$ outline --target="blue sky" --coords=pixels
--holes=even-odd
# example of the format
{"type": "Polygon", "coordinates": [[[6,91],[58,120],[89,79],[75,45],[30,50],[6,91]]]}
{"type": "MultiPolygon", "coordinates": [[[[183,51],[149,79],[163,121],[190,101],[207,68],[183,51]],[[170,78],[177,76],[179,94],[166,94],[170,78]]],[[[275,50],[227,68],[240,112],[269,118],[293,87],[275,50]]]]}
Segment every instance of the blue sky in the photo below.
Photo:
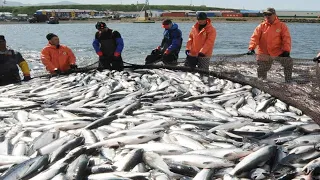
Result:
{"type": "MultiPolygon", "coordinates": [[[[261,10],[267,7],[273,7],[277,10],[320,10],[320,0],[149,0],[149,4],[160,5],[166,4],[177,5],[190,5],[191,3],[194,5],[204,5],[212,7],[235,8],[242,9],[246,9],[261,10]]],[[[120,4],[122,1],[122,4],[136,4],[137,0],[69,0],[71,1],[86,4],[120,4]]],[[[39,0],[11,0],[16,1],[24,3],[32,3],[32,4],[36,3],[45,2],[58,2],[63,0],[45,0],[47,1],[39,0]]],[[[146,2],[143,0],[138,0],[139,3],[146,2]]]]}

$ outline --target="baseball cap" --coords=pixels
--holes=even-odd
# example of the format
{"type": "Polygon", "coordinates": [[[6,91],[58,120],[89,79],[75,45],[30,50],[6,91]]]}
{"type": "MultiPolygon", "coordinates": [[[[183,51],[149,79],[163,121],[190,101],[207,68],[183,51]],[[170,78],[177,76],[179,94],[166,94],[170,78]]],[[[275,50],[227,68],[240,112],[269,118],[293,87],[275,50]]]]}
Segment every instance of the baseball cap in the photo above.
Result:
{"type": "Polygon", "coordinates": [[[276,14],[276,12],[274,8],[269,7],[268,9],[267,7],[267,9],[263,11],[263,13],[270,14],[276,14]]]}

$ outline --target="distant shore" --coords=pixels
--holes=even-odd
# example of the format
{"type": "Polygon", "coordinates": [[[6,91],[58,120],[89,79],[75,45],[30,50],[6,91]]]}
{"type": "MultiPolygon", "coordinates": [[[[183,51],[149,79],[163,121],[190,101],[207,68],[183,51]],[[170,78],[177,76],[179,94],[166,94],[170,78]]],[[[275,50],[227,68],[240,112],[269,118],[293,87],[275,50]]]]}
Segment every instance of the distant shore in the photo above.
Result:
{"type": "MultiPolygon", "coordinates": [[[[223,22],[228,23],[241,22],[245,23],[247,22],[249,23],[256,22],[258,23],[263,21],[263,17],[215,17],[213,18],[209,18],[214,22],[223,22]]],[[[132,23],[137,20],[134,18],[122,18],[121,20],[101,19],[94,19],[74,20],[61,20],[58,22],[62,24],[75,23],[91,23],[99,21],[105,21],[115,23],[132,23]]],[[[184,22],[188,23],[192,22],[196,22],[196,18],[194,17],[159,17],[155,18],[150,19],[156,22],[160,22],[164,20],[165,19],[171,19],[175,22],[180,22],[178,23],[184,22]]],[[[297,23],[320,23],[320,18],[280,18],[280,20],[284,22],[297,23]]],[[[29,22],[25,21],[18,21],[20,22],[14,21],[0,21],[0,24],[29,24],[29,22]]],[[[46,22],[41,22],[44,23],[46,22]]]]}

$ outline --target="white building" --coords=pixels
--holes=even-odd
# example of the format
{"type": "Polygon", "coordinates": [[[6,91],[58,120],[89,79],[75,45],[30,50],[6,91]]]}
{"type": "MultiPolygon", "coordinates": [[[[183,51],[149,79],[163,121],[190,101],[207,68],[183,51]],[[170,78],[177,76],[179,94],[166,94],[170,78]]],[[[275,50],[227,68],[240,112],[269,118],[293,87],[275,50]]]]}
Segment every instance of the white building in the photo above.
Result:
{"type": "Polygon", "coordinates": [[[17,14],[17,17],[24,17],[24,18],[28,17],[28,14],[17,14]]]}
{"type": "Polygon", "coordinates": [[[14,16],[13,15],[13,14],[9,12],[0,12],[0,17],[6,17],[6,18],[14,16]]]}

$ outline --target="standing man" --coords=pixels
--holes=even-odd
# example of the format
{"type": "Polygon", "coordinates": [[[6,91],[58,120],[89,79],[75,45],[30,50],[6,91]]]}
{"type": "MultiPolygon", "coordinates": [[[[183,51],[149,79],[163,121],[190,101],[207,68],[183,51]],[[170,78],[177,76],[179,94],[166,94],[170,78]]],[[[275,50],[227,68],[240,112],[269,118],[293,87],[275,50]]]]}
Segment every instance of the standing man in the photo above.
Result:
{"type": "Polygon", "coordinates": [[[208,17],[207,19],[207,14],[203,12],[201,12],[197,14],[197,18],[198,22],[192,27],[187,44],[185,52],[187,56],[186,60],[185,65],[191,68],[193,68],[197,67],[202,69],[209,70],[209,65],[210,59],[213,53],[213,50],[216,37],[216,30],[212,25],[211,21],[208,17]]]}
{"type": "Polygon", "coordinates": [[[17,83],[21,81],[20,75],[19,74],[19,70],[17,66],[18,65],[23,73],[24,77],[23,81],[27,81],[31,79],[30,75],[30,71],[27,63],[19,52],[7,48],[6,43],[5,37],[2,35],[0,35],[0,84],[1,86],[13,83],[17,83]]]}
{"type": "Polygon", "coordinates": [[[96,26],[95,26],[98,31],[96,32],[95,37],[95,38],[92,44],[96,52],[99,57],[99,69],[105,69],[121,71],[123,70],[123,61],[121,55],[122,51],[124,47],[124,43],[122,38],[119,32],[108,28],[104,22],[97,22],[96,26]]]}
{"type": "Polygon", "coordinates": [[[41,60],[44,65],[45,65],[47,70],[52,74],[59,74],[68,72],[70,69],[73,70],[77,68],[76,62],[76,58],[74,54],[71,49],[64,45],[61,45],[58,36],[52,33],[48,33],[46,37],[48,41],[47,47],[46,45],[41,52],[41,60]]]}
{"type": "Polygon", "coordinates": [[[255,50],[257,46],[257,58],[258,66],[257,72],[258,74],[258,78],[265,79],[267,78],[267,73],[270,69],[274,60],[279,61],[284,68],[284,74],[286,82],[291,82],[292,78],[293,61],[290,56],[291,46],[291,37],[288,28],[285,23],[281,22],[277,17],[276,12],[274,8],[267,8],[263,13],[265,21],[260,24],[255,30],[252,36],[250,41],[248,55],[252,55],[255,54],[255,50]]]}
{"type": "Polygon", "coordinates": [[[178,57],[182,44],[183,39],[182,38],[182,33],[177,24],[173,23],[170,19],[167,19],[162,22],[162,27],[165,29],[163,34],[164,36],[161,45],[154,49],[151,54],[146,57],[145,64],[150,64],[155,63],[161,60],[162,60],[165,65],[177,65],[177,61],[178,57]]]}

